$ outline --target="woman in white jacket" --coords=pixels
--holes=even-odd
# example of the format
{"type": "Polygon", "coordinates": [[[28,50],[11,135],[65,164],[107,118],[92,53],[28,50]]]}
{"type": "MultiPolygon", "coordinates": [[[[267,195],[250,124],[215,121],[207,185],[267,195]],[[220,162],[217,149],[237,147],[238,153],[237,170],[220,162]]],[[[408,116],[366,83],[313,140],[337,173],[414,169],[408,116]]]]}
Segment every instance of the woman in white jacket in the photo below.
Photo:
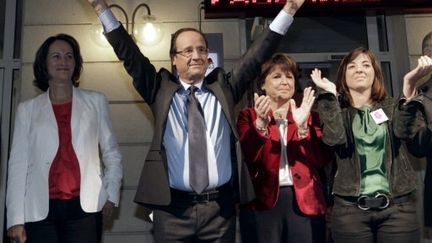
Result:
{"type": "Polygon", "coordinates": [[[100,93],[77,88],[82,66],[82,59],[77,41],[69,35],[60,34],[48,38],[37,51],[34,66],[34,84],[44,93],[19,105],[16,113],[13,140],[8,170],[7,192],[6,199],[8,236],[15,242],[41,242],[45,243],[72,242],[89,243],[100,242],[102,227],[102,216],[110,216],[113,206],[118,206],[122,174],[121,155],[113,131],[106,97],[100,93]]]}

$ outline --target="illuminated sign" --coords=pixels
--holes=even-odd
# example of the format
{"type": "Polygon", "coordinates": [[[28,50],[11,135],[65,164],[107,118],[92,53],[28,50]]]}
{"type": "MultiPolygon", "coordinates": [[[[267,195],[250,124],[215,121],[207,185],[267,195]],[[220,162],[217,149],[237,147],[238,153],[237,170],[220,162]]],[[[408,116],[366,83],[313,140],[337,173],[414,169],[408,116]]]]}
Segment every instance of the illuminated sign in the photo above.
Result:
{"type": "MultiPolygon", "coordinates": [[[[343,12],[363,12],[366,10],[383,10],[391,12],[410,13],[432,13],[432,0],[306,0],[299,13],[303,15],[320,14],[328,14],[334,12],[340,13],[343,12]]],[[[212,18],[235,17],[253,17],[257,16],[272,17],[279,11],[286,2],[286,0],[204,0],[205,18],[212,18]]]]}

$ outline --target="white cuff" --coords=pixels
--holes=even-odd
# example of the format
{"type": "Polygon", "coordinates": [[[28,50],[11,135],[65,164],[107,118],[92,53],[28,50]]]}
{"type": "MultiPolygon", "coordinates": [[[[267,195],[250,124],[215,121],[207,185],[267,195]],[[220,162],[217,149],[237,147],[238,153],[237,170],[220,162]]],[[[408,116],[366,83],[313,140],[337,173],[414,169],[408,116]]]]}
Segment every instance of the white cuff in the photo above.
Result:
{"type": "Polygon", "coordinates": [[[99,17],[100,20],[103,26],[105,34],[106,33],[113,31],[111,30],[117,29],[120,25],[119,21],[117,19],[113,14],[111,10],[112,9],[106,8],[99,17]]]}
{"type": "Polygon", "coordinates": [[[271,30],[282,35],[286,35],[285,34],[288,30],[294,19],[291,15],[282,10],[281,10],[274,20],[272,22],[269,27],[270,29],[271,30]]]}

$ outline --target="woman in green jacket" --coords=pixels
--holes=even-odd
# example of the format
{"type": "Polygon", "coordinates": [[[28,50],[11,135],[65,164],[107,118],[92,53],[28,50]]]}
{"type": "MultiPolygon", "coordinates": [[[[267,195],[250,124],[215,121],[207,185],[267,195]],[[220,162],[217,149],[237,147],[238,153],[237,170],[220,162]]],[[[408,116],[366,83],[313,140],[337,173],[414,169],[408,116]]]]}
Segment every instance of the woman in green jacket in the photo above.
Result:
{"type": "Polygon", "coordinates": [[[322,122],[323,136],[323,141],[334,148],[337,166],[333,188],[334,204],[330,217],[332,235],[335,243],[375,243],[412,243],[420,241],[420,228],[417,215],[415,202],[416,176],[406,154],[407,150],[405,144],[395,136],[393,131],[394,111],[396,104],[395,100],[387,95],[384,85],[384,78],[379,64],[371,51],[364,48],[355,48],[342,61],[338,71],[336,84],[321,76],[321,70],[315,69],[310,76],[320,90],[317,100],[319,116],[322,122]]]}

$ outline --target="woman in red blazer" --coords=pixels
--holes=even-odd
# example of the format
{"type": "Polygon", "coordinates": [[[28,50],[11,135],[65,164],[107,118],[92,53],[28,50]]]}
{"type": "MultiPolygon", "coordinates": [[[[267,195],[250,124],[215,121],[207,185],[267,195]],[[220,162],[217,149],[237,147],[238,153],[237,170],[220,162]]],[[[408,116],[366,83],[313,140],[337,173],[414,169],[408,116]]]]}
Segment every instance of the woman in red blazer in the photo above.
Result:
{"type": "Polygon", "coordinates": [[[321,142],[321,133],[320,124],[317,114],[311,111],[314,101],[314,92],[310,86],[304,90],[301,106],[297,107],[293,97],[295,93],[298,74],[296,63],[286,54],[276,54],[262,65],[262,73],[258,80],[258,85],[265,94],[261,95],[254,94],[254,108],[247,108],[241,111],[238,121],[240,140],[244,155],[253,183],[256,195],[256,199],[241,209],[240,216],[241,231],[243,242],[297,242],[302,243],[325,242],[325,221],[326,203],[321,180],[318,170],[330,160],[331,154],[321,142]]]}

